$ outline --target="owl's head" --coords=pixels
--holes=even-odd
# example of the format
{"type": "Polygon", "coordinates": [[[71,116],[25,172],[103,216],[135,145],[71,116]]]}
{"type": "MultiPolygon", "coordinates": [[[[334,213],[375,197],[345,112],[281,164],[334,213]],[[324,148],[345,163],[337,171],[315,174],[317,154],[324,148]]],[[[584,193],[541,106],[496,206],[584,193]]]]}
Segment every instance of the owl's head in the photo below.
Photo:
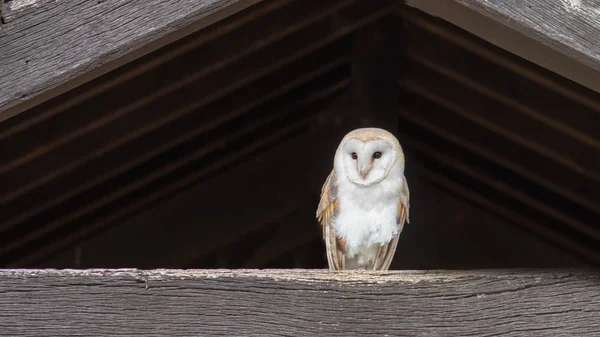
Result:
{"type": "Polygon", "coordinates": [[[385,130],[376,128],[361,128],[352,131],[345,136],[338,147],[334,161],[334,166],[337,172],[344,175],[353,183],[364,186],[367,186],[378,183],[385,179],[393,168],[399,168],[403,174],[404,166],[404,155],[398,140],[392,134],[385,130]]]}

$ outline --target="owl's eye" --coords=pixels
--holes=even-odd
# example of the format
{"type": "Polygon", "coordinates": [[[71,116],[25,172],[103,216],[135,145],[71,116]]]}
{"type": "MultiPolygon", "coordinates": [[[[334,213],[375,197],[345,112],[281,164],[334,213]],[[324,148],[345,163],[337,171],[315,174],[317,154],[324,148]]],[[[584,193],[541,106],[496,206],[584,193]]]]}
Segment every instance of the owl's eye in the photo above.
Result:
{"type": "Polygon", "coordinates": [[[356,152],[352,152],[351,155],[352,159],[356,160],[357,159],[357,155],[356,152]]]}
{"type": "Polygon", "coordinates": [[[373,158],[377,159],[381,158],[382,154],[381,152],[376,152],[373,154],[373,158]]]}

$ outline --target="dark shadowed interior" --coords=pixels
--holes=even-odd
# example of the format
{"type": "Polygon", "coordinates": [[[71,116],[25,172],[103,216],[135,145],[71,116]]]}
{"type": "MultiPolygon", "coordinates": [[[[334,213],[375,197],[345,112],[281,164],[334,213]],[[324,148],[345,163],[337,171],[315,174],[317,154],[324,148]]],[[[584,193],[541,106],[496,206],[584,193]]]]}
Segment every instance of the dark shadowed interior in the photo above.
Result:
{"type": "Polygon", "coordinates": [[[56,97],[0,122],[0,267],[113,268],[326,268],[327,262],[315,213],[322,185],[331,169],[334,152],[342,137],[356,127],[384,127],[398,136],[406,156],[406,173],[411,192],[410,224],[405,225],[390,269],[440,269],[583,266],[600,262],[600,159],[600,95],[433,16],[393,1],[295,1],[271,0],[261,2],[56,97]]]}

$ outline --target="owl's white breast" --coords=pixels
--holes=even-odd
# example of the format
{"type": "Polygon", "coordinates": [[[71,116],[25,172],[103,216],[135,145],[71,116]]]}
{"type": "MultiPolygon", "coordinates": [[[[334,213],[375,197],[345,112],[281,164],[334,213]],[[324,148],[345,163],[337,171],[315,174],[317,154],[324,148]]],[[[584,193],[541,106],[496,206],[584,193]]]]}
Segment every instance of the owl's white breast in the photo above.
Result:
{"type": "Polygon", "coordinates": [[[403,170],[399,169],[392,170],[386,179],[379,183],[369,186],[360,186],[352,183],[342,175],[337,180],[339,207],[339,212],[333,224],[336,235],[346,241],[346,256],[350,258],[356,258],[365,262],[375,257],[378,247],[391,241],[399,231],[397,221],[397,209],[402,186],[403,170]]]}

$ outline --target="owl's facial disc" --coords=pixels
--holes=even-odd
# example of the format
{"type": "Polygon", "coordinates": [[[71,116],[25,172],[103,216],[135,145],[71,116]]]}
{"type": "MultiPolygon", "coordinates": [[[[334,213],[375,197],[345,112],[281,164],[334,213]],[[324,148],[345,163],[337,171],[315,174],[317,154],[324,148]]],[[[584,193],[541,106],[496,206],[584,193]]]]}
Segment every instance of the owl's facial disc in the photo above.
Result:
{"type": "Polygon", "coordinates": [[[386,177],[394,163],[396,158],[396,151],[392,142],[384,139],[375,138],[364,141],[356,138],[351,138],[343,145],[341,154],[345,173],[348,179],[352,182],[359,185],[367,186],[378,183],[386,177]]]}

